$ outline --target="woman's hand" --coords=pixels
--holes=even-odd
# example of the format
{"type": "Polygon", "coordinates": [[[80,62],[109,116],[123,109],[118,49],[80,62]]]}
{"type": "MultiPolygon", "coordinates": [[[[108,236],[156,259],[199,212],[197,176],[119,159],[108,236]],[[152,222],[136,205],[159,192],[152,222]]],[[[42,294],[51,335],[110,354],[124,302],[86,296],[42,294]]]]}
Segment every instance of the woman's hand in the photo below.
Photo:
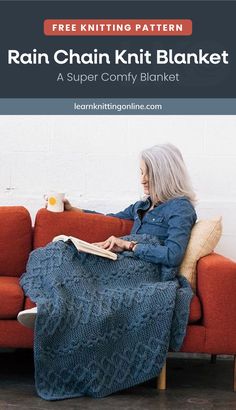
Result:
{"type": "Polygon", "coordinates": [[[63,201],[64,203],[64,211],[72,211],[83,212],[83,210],[81,208],[73,207],[69,201],[69,200],[65,198],[63,201]]]}
{"type": "Polygon", "coordinates": [[[73,206],[71,204],[68,199],[64,198],[66,199],[63,199],[64,205],[64,211],[71,211],[73,210],[73,206]]]}
{"type": "Polygon", "coordinates": [[[94,243],[93,244],[107,250],[117,252],[121,252],[125,250],[128,250],[130,245],[130,242],[114,236],[111,236],[106,240],[102,242],[94,243]]]}

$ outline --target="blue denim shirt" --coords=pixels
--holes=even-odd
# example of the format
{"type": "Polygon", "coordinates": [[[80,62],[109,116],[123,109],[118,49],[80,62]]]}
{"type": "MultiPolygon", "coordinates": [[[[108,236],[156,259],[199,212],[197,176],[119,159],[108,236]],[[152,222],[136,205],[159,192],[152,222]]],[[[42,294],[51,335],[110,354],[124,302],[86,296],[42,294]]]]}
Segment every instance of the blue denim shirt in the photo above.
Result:
{"type": "MultiPolygon", "coordinates": [[[[185,197],[171,199],[161,204],[149,211],[148,210],[151,206],[151,201],[149,196],[146,200],[137,202],[131,205],[121,212],[115,213],[110,213],[105,215],[129,220],[133,220],[134,222],[131,232],[133,234],[149,234],[156,235],[163,245],[137,244],[134,251],[134,255],[140,258],[151,262],[164,264],[170,266],[179,266],[183,258],[189,239],[192,228],[197,218],[195,210],[190,201],[185,197]],[[146,211],[142,219],[139,213],[143,211],[146,211]]],[[[84,212],[92,212],[86,210],[84,212]]]]}

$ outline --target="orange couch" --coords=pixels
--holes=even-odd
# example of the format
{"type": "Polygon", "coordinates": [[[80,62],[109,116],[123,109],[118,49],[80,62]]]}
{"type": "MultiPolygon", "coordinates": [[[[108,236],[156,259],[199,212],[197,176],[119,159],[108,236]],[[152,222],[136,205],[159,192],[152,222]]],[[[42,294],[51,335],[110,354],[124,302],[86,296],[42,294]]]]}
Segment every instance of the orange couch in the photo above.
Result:
{"type": "MultiPolygon", "coordinates": [[[[101,215],[76,212],[53,213],[43,209],[39,210],[37,214],[34,229],[32,225],[30,215],[24,207],[11,207],[0,207],[0,334],[0,348],[31,348],[33,344],[33,332],[19,324],[16,319],[17,315],[20,310],[34,306],[32,302],[24,296],[23,292],[19,285],[19,278],[25,270],[28,257],[31,250],[41,246],[45,246],[55,236],[61,234],[76,236],[87,241],[94,242],[104,240],[111,235],[121,236],[129,233],[133,222],[101,215]]],[[[220,255],[214,253],[201,259],[197,267],[197,292],[192,300],[187,333],[181,351],[184,352],[233,355],[236,359],[236,263],[220,255]]],[[[236,366],[234,373],[236,377],[236,366]]]]}

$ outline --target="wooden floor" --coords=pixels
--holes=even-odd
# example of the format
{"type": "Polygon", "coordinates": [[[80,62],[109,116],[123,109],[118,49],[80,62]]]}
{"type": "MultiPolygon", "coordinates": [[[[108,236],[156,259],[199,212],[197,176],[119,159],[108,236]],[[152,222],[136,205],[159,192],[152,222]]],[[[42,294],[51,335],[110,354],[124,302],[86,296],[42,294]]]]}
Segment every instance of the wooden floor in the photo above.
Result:
{"type": "Polygon", "coordinates": [[[45,401],[37,396],[34,386],[34,373],[32,352],[27,350],[21,350],[13,352],[0,352],[0,410],[45,410],[50,409],[83,410],[87,409],[102,410],[164,410],[168,409],[183,410],[188,409],[209,410],[216,409],[221,410],[236,409],[236,394],[232,390],[232,380],[233,364],[232,360],[217,359],[216,364],[211,364],[208,355],[203,359],[175,358],[169,357],[167,361],[167,391],[157,392],[156,387],[156,380],[151,380],[146,383],[126,390],[101,399],[96,399],[85,397],[53,402],[45,401]]]}

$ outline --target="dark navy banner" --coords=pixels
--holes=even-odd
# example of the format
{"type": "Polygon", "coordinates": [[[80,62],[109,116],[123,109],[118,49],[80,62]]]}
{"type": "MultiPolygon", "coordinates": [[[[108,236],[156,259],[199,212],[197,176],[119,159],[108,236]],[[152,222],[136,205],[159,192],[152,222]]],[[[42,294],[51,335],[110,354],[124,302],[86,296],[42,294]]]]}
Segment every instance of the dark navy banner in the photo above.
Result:
{"type": "Polygon", "coordinates": [[[45,2],[37,1],[0,1],[0,98],[236,98],[236,47],[235,43],[236,33],[235,17],[236,13],[236,2],[229,1],[205,2],[167,1],[120,2],[94,1],[49,1],[45,2]]]}

